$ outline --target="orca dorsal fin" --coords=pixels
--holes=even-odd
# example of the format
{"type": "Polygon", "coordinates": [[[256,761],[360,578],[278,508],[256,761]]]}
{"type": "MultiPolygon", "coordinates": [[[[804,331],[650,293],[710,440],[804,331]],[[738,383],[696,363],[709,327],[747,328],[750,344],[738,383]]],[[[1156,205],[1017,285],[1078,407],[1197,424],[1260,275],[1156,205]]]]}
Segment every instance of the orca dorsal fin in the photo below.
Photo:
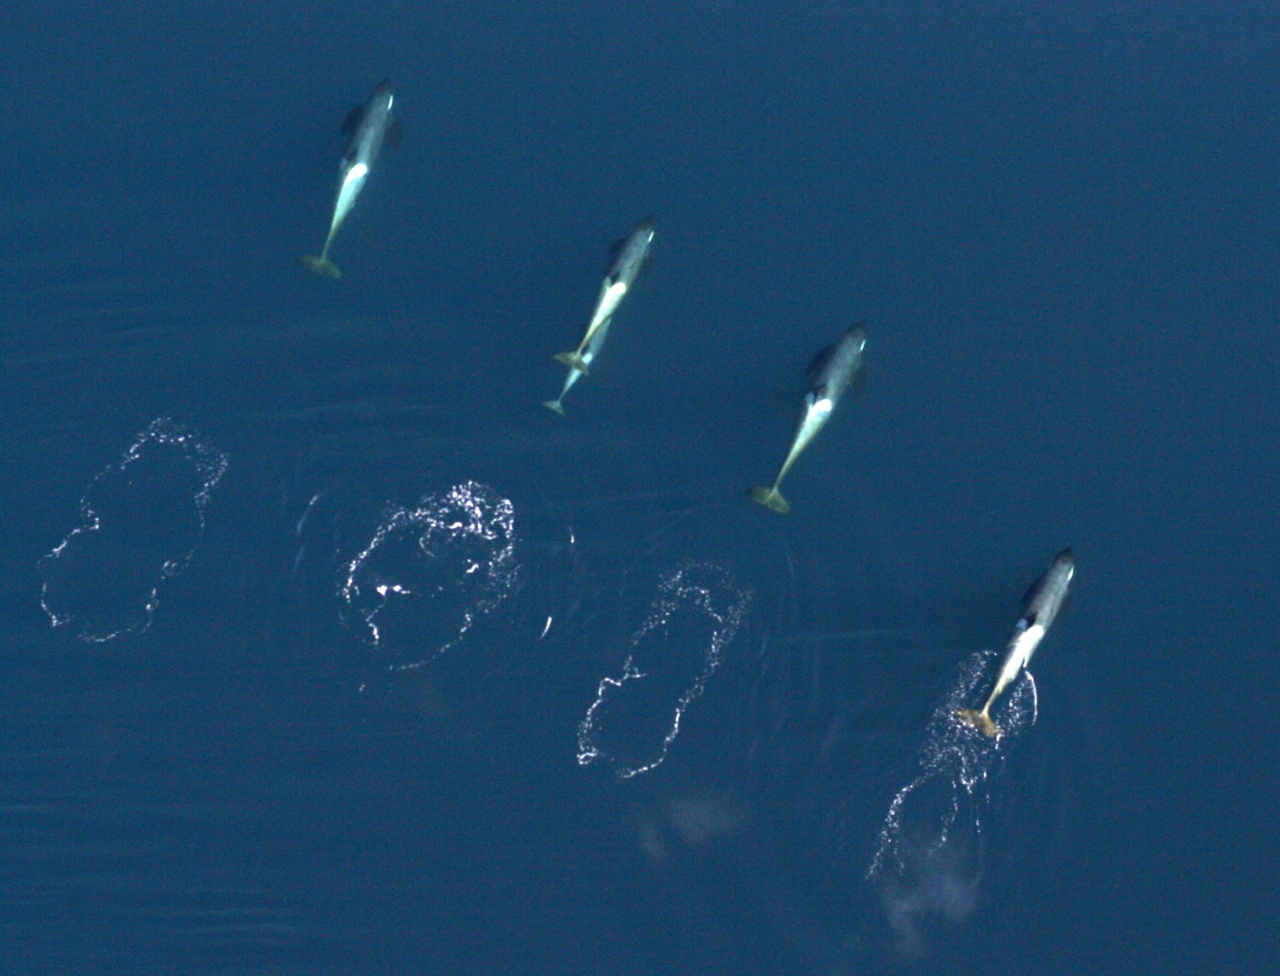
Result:
{"type": "MultiPolygon", "coordinates": [[[[1041,573],[1029,586],[1023,595],[1021,604],[1025,612],[1031,604],[1043,584],[1045,579],[1045,575],[1041,573]]],[[[1032,614],[1024,613],[1024,618],[1035,616],[1032,614]]]]}
{"type": "Polygon", "coordinates": [[[340,130],[343,135],[349,135],[353,134],[359,125],[365,109],[365,104],[362,103],[351,110],[344,119],[340,130]]]}
{"type": "Polygon", "coordinates": [[[834,349],[834,344],[830,344],[820,349],[813,357],[806,369],[806,373],[812,377],[816,377],[829,361],[834,349]]]}

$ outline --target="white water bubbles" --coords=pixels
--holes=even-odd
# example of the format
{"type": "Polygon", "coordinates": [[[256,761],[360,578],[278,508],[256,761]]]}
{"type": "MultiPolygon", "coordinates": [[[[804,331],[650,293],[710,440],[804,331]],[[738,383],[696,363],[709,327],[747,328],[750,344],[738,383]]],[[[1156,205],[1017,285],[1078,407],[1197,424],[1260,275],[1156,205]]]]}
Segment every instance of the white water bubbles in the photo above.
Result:
{"type": "Polygon", "coordinates": [[[662,577],[649,613],[635,633],[619,674],[601,679],[597,693],[578,729],[578,764],[585,765],[601,762],[610,765],[620,778],[627,779],[652,770],[665,760],[691,704],[701,696],[747,614],[752,595],[723,567],[710,561],[686,564],[662,577]]]}
{"type": "Polygon", "coordinates": [[[76,626],[79,639],[99,644],[146,630],[152,622],[165,583],[186,570],[204,534],[206,510],[228,464],[228,458],[202,442],[196,434],[166,418],[158,418],[139,433],[120,461],[106,468],[89,483],[80,502],[80,523],[37,566],[43,582],[40,602],[55,627],[76,626]]]}
{"type": "Polygon", "coordinates": [[[339,593],[363,639],[387,656],[393,670],[410,670],[426,665],[460,644],[480,618],[494,611],[509,595],[518,582],[514,504],[485,484],[467,480],[442,493],[425,495],[416,506],[393,508],[384,517],[368,544],[345,567],[339,593]]]}
{"type": "Polygon", "coordinates": [[[901,951],[912,957],[922,954],[927,945],[926,930],[937,923],[960,924],[975,908],[985,864],[984,815],[991,802],[990,787],[1013,742],[1035,722],[1037,702],[1034,678],[1025,670],[997,703],[995,718],[1003,733],[997,741],[957,719],[958,709],[972,706],[990,682],[996,653],[987,650],[970,656],[930,718],[919,754],[917,775],[894,795],[880,830],[867,876],[877,887],[901,951]]]}

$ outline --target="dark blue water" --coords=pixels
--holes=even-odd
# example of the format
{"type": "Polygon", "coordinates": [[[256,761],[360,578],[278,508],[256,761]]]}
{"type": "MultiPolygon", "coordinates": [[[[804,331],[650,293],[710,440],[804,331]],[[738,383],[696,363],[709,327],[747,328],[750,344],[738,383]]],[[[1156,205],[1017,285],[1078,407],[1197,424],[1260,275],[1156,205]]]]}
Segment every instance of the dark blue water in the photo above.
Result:
{"type": "Polygon", "coordinates": [[[647,4],[549,12],[535,6],[16,4],[3,9],[0,323],[0,971],[26,974],[1268,972],[1276,966],[1276,584],[1280,403],[1276,369],[1280,19],[1271,8],[901,5],[647,4]],[[1064,545],[1078,556],[1072,601],[998,711],[1008,734],[996,746],[951,719],[988,689],[1026,587],[1064,545]],[[786,519],[749,502],[785,454],[812,354],[858,319],[867,322],[867,378],[786,478],[786,519]],[[395,86],[405,145],[384,154],[333,248],[340,283],[300,270],[327,230],[345,114],[385,75],[395,86]],[[652,212],[654,256],[562,419],[545,410],[610,260],[607,245],[652,212]]]}

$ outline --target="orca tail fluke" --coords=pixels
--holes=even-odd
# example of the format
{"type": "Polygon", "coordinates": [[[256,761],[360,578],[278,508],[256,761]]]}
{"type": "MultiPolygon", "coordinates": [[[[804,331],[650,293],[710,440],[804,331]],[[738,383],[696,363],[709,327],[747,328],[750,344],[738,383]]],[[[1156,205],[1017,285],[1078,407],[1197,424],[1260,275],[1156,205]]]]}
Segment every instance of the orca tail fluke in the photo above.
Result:
{"type": "Polygon", "coordinates": [[[751,488],[750,497],[755,501],[782,515],[788,514],[790,510],[790,504],[781,496],[776,486],[771,488],[757,487],[751,488]]]}
{"type": "Polygon", "coordinates": [[[579,372],[584,375],[588,374],[587,364],[583,360],[579,352],[575,351],[571,352],[561,353],[554,356],[555,360],[579,372]]]}
{"type": "Polygon", "coordinates": [[[566,415],[560,399],[554,400],[544,401],[542,405],[562,416],[566,415]]]}
{"type": "Polygon", "coordinates": [[[324,256],[301,256],[299,260],[300,265],[316,274],[335,279],[341,279],[341,273],[337,266],[324,256]]]}
{"type": "Polygon", "coordinates": [[[1001,731],[997,724],[990,718],[986,710],[961,709],[957,713],[957,718],[962,722],[990,737],[998,740],[1001,735],[1001,731]]]}

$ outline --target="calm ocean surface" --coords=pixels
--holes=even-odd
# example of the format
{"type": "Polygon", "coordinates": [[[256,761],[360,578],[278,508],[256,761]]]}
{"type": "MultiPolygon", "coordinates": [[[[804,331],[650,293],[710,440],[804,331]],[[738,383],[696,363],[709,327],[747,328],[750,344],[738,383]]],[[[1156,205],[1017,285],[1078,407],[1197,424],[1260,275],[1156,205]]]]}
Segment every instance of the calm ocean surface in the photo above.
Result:
{"type": "Polygon", "coordinates": [[[456,974],[1261,973],[1277,971],[1277,588],[1280,11],[1253,6],[821,4],[535,6],[19,3],[0,11],[0,166],[0,972],[18,974],[456,974]],[[867,322],[866,377],[786,477],[787,518],[750,502],[785,457],[814,353],[856,321],[867,322]],[[1068,545],[1078,560],[1070,603],[994,713],[1007,732],[997,746],[952,718],[989,691],[1027,586],[1068,545]],[[383,152],[332,250],[341,282],[299,269],[328,229],[346,114],[388,76],[404,146],[383,152]],[[652,261],[613,319],[607,344],[557,416],[538,404],[555,395],[610,260],[608,244],[653,214],[652,261]]]}

